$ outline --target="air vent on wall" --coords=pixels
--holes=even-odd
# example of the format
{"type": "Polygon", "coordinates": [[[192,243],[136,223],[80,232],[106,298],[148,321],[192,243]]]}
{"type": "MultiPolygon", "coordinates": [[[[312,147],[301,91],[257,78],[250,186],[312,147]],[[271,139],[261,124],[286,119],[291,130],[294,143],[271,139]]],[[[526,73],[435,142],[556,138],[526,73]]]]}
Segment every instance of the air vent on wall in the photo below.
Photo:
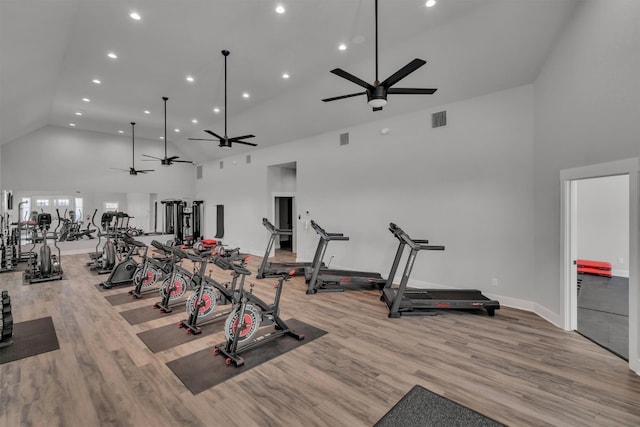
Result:
{"type": "Polygon", "coordinates": [[[339,143],[341,146],[350,144],[349,143],[349,133],[344,133],[340,134],[340,141],[339,143]]]}
{"type": "Polygon", "coordinates": [[[432,128],[446,126],[447,124],[446,110],[444,111],[437,112],[432,114],[432,128]]]}
{"type": "Polygon", "coordinates": [[[196,179],[200,180],[201,178],[202,180],[202,175],[203,171],[202,169],[202,165],[198,165],[196,169],[196,179]]]}
{"type": "Polygon", "coordinates": [[[246,164],[250,164],[251,162],[251,155],[249,154],[247,155],[246,156],[246,164]]]}
{"type": "Polygon", "coordinates": [[[224,168],[224,161],[220,161],[219,164],[219,168],[222,169],[224,168]]]}

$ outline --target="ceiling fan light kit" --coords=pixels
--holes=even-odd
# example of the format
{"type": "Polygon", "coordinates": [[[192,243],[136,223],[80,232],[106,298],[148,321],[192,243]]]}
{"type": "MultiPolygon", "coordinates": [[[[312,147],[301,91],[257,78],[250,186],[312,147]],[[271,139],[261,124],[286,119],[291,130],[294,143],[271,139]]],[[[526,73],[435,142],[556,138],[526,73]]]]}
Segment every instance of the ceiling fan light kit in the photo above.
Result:
{"type": "Polygon", "coordinates": [[[375,0],[375,80],[372,85],[359,78],[339,68],[331,70],[331,72],[364,88],[366,91],[324,99],[321,101],[328,102],[367,94],[368,105],[372,107],[373,111],[380,111],[387,103],[387,98],[388,94],[434,94],[437,89],[405,88],[392,88],[396,83],[403,79],[427,62],[418,58],[413,60],[385,80],[380,82],[378,78],[378,0],[375,0]]]}

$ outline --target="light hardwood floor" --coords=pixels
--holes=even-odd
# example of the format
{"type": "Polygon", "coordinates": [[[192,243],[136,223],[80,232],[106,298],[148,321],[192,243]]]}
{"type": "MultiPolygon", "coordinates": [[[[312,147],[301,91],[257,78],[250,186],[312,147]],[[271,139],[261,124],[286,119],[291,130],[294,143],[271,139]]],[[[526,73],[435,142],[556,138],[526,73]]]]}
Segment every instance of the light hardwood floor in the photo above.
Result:
{"type": "MultiPolygon", "coordinates": [[[[294,278],[285,287],[282,302],[282,318],[295,318],[328,331],[327,335],[194,396],[174,375],[164,363],[223,342],[222,324],[216,333],[154,355],[135,334],[183,319],[184,311],[132,327],[117,313],[158,300],[149,298],[113,307],[103,297],[127,291],[124,287],[101,293],[93,286],[105,277],[92,276],[85,266],[87,255],[63,256],[65,280],[22,286],[20,273],[0,274],[0,288],[9,290],[16,322],[52,316],[60,344],[60,350],[0,365],[0,426],[371,426],[391,408],[415,383],[511,426],[640,426],[640,378],[628,369],[627,363],[577,334],[562,331],[533,314],[509,308],[498,310],[495,317],[468,313],[445,312],[438,316],[390,319],[377,291],[369,291],[305,295],[304,278],[294,278]]],[[[272,280],[254,280],[256,293],[268,300],[273,295],[272,280]]],[[[261,258],[255,256],[249,265],[254,273],[261,258]]],[[[216,277],[227,278],[211,267],[216,277]]]]}

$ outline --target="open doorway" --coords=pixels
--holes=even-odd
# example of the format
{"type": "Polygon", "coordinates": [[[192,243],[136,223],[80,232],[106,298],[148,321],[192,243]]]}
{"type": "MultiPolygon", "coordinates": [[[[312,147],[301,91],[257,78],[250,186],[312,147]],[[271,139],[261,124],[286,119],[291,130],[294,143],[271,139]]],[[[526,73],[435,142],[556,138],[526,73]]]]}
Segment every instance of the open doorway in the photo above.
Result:
{"type": "MultiPolygon", "coordinates": [[[[267,184],[268,198],[270,201],[270,210],[268,217],[276,228],[282,230],[290,230],[290,233],[283,233],[276,238],[273,247],[276,251],[288,257],[291,256],[295,261],[297,248],[297,229],[295,220],[297,216],[296,200],[297,174],[297,166],[296,162],[290,162],[286,163],[267,166],[267,184]]],[[[271,256],[276,255],[273,252],[271,256]]]]}
{"type": "MultiPolygon", "coordinates": [[[[628,316],[625,323],[628,327],[627,338],[627,346],[629,366],[636,372],[640,372],[638,316],[640,309],[640,296],[638,290],[638,211],[639,189],[638,175],[639,165],[638,159],[623,160],[561,171],[561,197],[562,267],[563,287],[562,320],[564,329],[577,331],[583,326],[578,323],[579,300],[577,263],[580,256],[579,243],[580,238],[579,223],[580,186],[589,180],[608,177],[620,177],[628,183],[626,198],[628,202],[628,216],[624,225],[629,237],[628,246],[628,263],[623,259],[619,261],[615,255],[611,263],[612,275],[623,266],[628,270],[628,298],[626,302],[628,309],[628,316]]],[[[584,291],[583,284],[580,284],[580,294],[584,291]]],[[[602,283],[597,291],[603,291],[602,283]]],[[[591,248],[598,250],[597,243],[591,248]]],[[[606,211],[605,205],[601,211],[606,211]]]]}
{"type": "MultiPolygon", "coordinates": [[[[274,199],[275,217],[275,225],[276,229],[293,230],[293,207],[294,197],[288,196],[281,197],[277,195],[274,199]]],[[[278,241],[276,241],[276,248],[289,252],[293,252],[293,232],[291,235],[287,234],[278,235],[278,241]]]]}

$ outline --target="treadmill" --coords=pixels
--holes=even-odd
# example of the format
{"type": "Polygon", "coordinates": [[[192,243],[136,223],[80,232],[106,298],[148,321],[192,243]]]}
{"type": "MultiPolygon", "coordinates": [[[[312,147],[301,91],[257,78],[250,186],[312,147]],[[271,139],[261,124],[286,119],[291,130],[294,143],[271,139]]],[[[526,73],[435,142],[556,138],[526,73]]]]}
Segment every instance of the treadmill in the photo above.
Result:
{"type": "Polygon", "coordinates": [[[266,229],[270,232],[270,236],[264,256],[258,270],[256,277],[260,279],[267,277],[277,277],[286,272],[289,272],[294,269],[296,270],[296,275],[300,275],[304,274],[306,268],[312,267],[312,263],[308,262],[268,262],[268,258],[278,236],[292,236],[292,229],[277,229],[267,218],[263,218],[262,221],[266,229]]]}
{"type": "Polygon", "coordinates": [[[345,236],[341,233],[328,233],[314,221],[311,219],[311,225],[320,237],[320,240],[313,260],[312,267],[305,270],[305,279],[308,285],[307,294],[314,294],[318,292],[339,292],[349,289],[354,289],[363,285],[381,290],[386,282],[379,273],[362,271],[331,269],[323,267],[322,262],[329,242],[337,240],[342,241],[348,241],[349,237],[345,236]]]}
{"type": "Polygon", "coordinates": [[[500,308],[499,302],[488,298],[482,294],[480,290],[468,289],[433,289],[407,288],[407,283],[413,267],[417,253],[422,250],[444,250],[445,246],[428,246],[428,240],[413,240],[399,227],[395,223],[390,223],[389,229],[399,241],[399,246],[380,299],[386,303],[389,309],[388,317],[397,318],[406,315],[435,315],[439,309],[474,310],[482,309],[486,310],[489,316],[494,316],[496,310],[500,308]],[[410,251],[399,287],[392,287],[393,281],[406,245],[410,247],[410,251]]]}

